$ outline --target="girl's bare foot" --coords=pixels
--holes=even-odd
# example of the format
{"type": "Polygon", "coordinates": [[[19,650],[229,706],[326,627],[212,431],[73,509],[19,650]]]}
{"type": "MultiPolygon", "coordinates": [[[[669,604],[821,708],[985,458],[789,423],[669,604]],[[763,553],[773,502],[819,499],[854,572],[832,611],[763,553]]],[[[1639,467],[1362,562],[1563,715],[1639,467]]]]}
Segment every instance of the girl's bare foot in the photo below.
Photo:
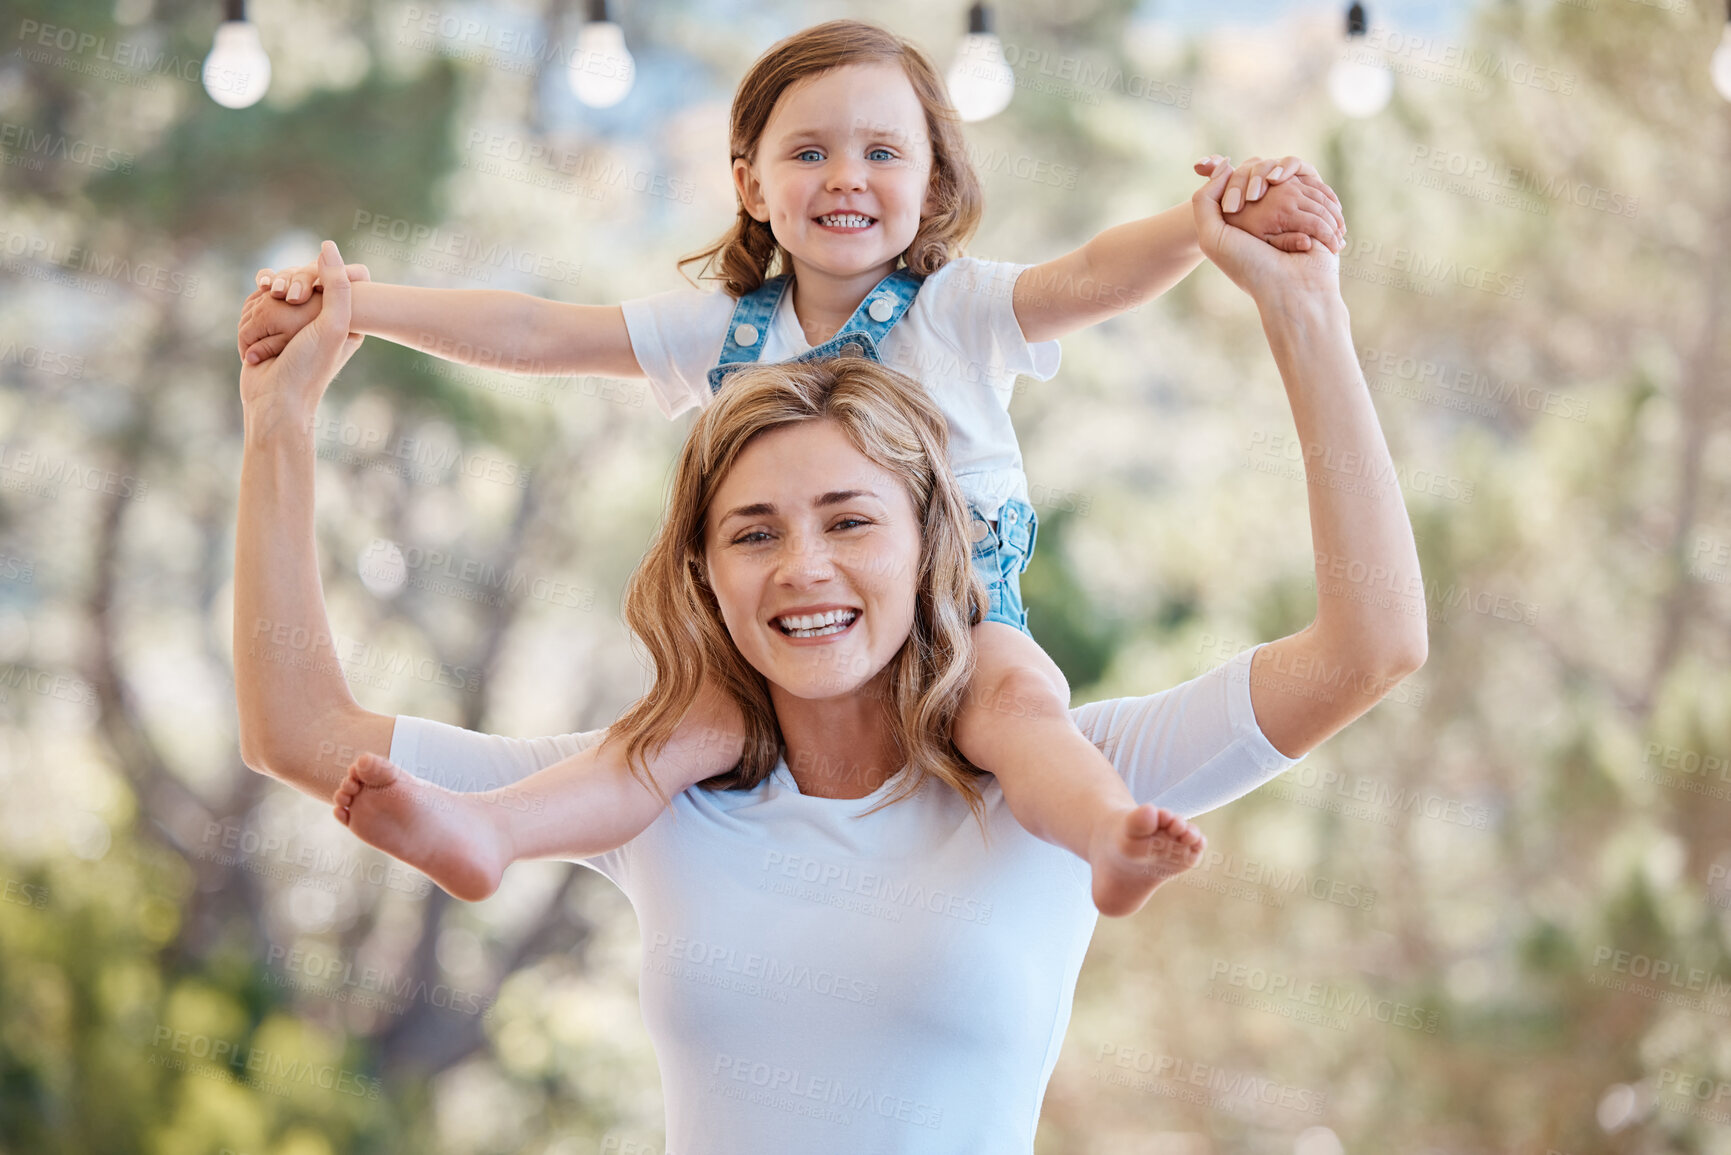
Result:
{"type": "Polygon", "coordinates": [[[1098,910],[1108,916],[1123,916],[1135,913],[1164,881],[1197,865],[1207,842],[1199,829],[1170,811],[1149,804],[1108,814],[1099,824],[1091,846],[1092,896],[1098,910]]]}
{"type": "Polygon", "coordinates": [[[356,759],[333,798],[335,816],[361,839],[422,872],[455,898],[477,902],[494,894],[511,859],[487,803],[476,796],[449,791],[408,774],[384,758],[367,752],[356,759]]]}

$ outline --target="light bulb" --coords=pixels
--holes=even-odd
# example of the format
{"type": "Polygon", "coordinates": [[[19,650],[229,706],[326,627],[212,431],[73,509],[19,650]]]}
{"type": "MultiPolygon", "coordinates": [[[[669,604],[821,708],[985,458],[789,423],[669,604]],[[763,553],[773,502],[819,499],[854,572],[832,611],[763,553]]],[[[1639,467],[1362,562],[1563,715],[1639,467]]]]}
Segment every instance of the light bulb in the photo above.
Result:
{"type": "MultiPolygon", "coordinates": [[[[1385,63],[1356,59],[1341,59],[1334,64],[1329,73],[1328,88],[1332,100],[1344,114],[1357,118],[1366,118],[1376,115],[1389,103],[1394,87],[1394,75],[1385,63]]],[[[1358,51],[1366,51],[1359,46],[1358,51]]]]}
{"type": "Polygon", "coordinates": [[[946,77],[951,100],[962,120],[970,122],[984,120],[1002,111],[1012,99],[1015,86],[1014,74],[1004,58],[1002,46],[996,35],[990,32],[970,32],[964,40],[946,77]]]}
{"type": "Polygon", "coordinates": [[[1720,43],[1711,60],[1711,74],[1713,85],[1726,100],[1731,101],[1731,22],[1728,22],[1720,43]]]}
{"type": "Polygon", "coordinates": [[[605,20],[589,20],[583,26],[567,73],[572,91],[583,104],[595,108],[606,108],[617,104],[631,91],[635,76],[635,62],[625,44],[622,30],[618,24],[605,20]]]}
{"type": "Polygon", "coordinates": [[[204,88],[213,100],[227,108],[236,109],[248,107],[258,102],[268,89],[271,75],[270,60],[262,48],[256,26],[244,19],[220,23],[214,38],[212,49],[204,63],[202,77],[204,88]]]}

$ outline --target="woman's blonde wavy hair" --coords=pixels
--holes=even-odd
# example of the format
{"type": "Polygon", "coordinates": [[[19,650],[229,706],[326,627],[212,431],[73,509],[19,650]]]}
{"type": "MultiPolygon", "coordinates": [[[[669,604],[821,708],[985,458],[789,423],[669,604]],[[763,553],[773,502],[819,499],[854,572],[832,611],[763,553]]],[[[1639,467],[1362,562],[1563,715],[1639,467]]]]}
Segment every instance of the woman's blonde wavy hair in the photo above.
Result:
{"type": "Polygon", "coordinates": [[[950,733],[976,665],[971,625],[983,619],[989,605],[984,584],[972,567],[966,502],[949,464],[946,420],[922,385],[866,357],[845,357],[759,365],[739,370],[693,426],[676,464],[667,510],[647,552],[626,586],[625,620],[648,651],[655,673],[652,689],[609,729],[607,741],[624,741],[630,771],[665,800],[645,761],[663,750],[707,678],[737,704],[746,724],[743,757],[734,769],[701,782],[708,789],[752,789],[769,775],[781,754],[781,735],[765,677],[745,659],[731,637],[705,575],[706,527],[714,497],[740,454],[757,437],[771,430],[812,421],[834,421],[860,453],[903,481],[919,519],[921,542],[912,628],[904,644],[868,685],[881,696],[898,755],[911,772],[879,806],[904,799],[931,777],[956,789],[983,822],[977,769],[957,750],[950,733]]]}
{"type": "MultiPolygon", "coordinates": [[[[978,179],[968,159],[960,123],[941,76],[915,44],[871,23],[857,20],[835,20],[807,28],[773,45],[751,67],[736,92],[730,119],[730,158],[755,163],[759,142],[779,98],[794,83],[849,64],[899,62],[924,108],[932,154],[929,195],[932,211],[922,215],[919,229],[901,259],[912,272],[926,277],[960,255],[979,224],[983,199],[978,179]]],[[[709,247],[681,259],[678,269],[703,261],[700,276],[720,280],[726,292],[738,299],[760,287],[778,264],[783,272],[789,268],[788,256],[774,237],[769,225],[752,218],[736,195],[737,219],[731,230],[709,247]]]]}

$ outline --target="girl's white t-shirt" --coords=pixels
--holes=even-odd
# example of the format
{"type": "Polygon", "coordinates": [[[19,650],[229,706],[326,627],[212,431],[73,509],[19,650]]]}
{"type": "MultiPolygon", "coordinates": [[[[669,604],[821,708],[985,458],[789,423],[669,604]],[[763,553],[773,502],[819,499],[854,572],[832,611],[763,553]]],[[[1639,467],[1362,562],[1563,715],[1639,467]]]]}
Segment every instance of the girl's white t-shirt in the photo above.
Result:
{"type": "MultiPolygon", "coordinates": [[[[642,932],[641,1009],[659,1060],[665,1101],[667,1155],[739,1155],[744,1152],[822,1152],[826,1155],[1030,1155],[1043,1096],[1065,1035],[1077,978],[1097,916],[1083,860],[1026,833],[1013,817],[994,778],[982,777],[987,838],[956,791],[936,781],[868,816],[859,815],[893,789],[895,778],[867,798],[847,800],[802,795],[783,761],[756,789],[737,791],[686,790],[640,835],[615,851],[580,861],[616,882],[634,906],[642,932]]],[[[1134,797],[1192,817],[1239,797],[1295,764],[1270,745],[1253,716],[1248,683],[1252,650],[1193,680],[1157,694],[1096,702],[1071,711],[1076,723],[1119,769],[1134,797]]],[[[600,741],[605,731],[526,739],[485,735],[421,718],[397,717],[390,759],[424,779],[470,790],[500,788],[600,741]]]]}
{"type": "MultiPolygon", "coordinates": [[[[906,313],[888,333],[879,351],[883,362],[925,384],[944,413],[949,425],[951,462],[967,498],[991,521],[1007,498],[1029,499],[1022,459],[1008,411],[1018,374],[1049,380],[1060,366],[1060,349],[1056,339],[1030,345],[1023,336],[1011,301],[1016,280],[1027,265],[960,257],[926,278],[906,313]]],[[[736,300],[724,292],[686,288],[624,302],[622,307],[633,350],[663,412],[671,418],[691,408],[706,408],[713,397],[706,376],[718,362],[736,300]]],[[[760,361],[767,363],[790,360],[812,349],[800,329],[791,287],[782,297],[768,328],[760,361]]]]}

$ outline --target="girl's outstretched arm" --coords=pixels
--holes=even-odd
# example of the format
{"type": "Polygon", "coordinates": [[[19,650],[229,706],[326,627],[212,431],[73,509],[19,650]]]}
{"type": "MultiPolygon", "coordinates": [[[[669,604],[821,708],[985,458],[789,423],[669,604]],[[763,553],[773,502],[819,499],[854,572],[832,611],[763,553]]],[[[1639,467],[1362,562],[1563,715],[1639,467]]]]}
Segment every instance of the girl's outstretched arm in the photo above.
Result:
{"type": "MultiPolygon", "coordinates": [[[[1187,202],[1159,214],[1102,231],[1083,246],[1056,259],[1026,269],[1017,280],[1013,301],[1017,319],[1029,343],[1057,338],[1122,313],[1166,292],[1202,261],[1192,206],[1187,202]]],[[[1227,174],[1227,222],[1285,251],[1306,251],[1312,239],[1338,252],[1346,231],[1338,200],[1309,164],[1294,156],[1278,162],[1253,158],[1235,170],[1225,157],[1209,157],[1194,166],[1203,175],[1227,174]]]]}
{"type": "MultiPolygon", "coordinates": [[[[378,336],[447,360],[528,375],[596,375],[631,378],[644,376],[634,354],[621,307],[568,304],[510,291],[429,288],[368,282],[353,287],[350,325],[355,333],[378,336]]],[[[259,293],[249,300],[240,328],[240,340],[248,365],[278,354],[298,330],[311,322],[321,307],[323,288],[315,265],[286,271],[259,270],[259,293]]]]}

